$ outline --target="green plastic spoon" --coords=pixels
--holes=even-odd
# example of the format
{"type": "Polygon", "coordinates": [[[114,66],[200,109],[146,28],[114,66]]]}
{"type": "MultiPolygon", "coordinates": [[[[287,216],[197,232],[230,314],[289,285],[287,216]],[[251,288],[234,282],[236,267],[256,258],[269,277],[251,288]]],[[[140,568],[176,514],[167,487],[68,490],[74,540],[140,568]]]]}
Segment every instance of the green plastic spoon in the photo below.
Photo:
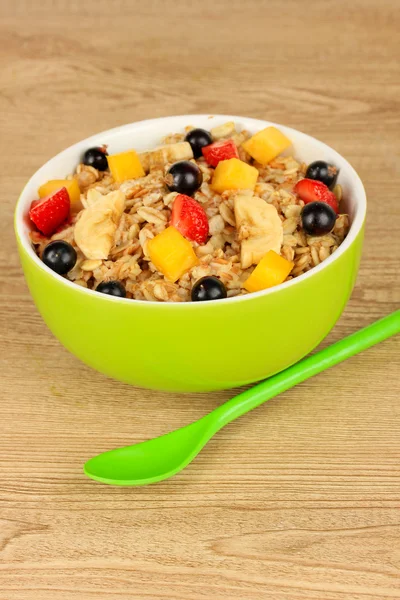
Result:
{"type": "Polygon", "coordinates": [[[195,457],[215,433],[230,422],[297,384],[400,332],[400,309],[388,316],[313,355],[308,357],[264,381],[238,395],[205,416],[189,425],[164,435],[144,442],[103,453],[89,460],[84,466],[84,473],[91,478],[106,484],[132,486],[154,483],[171,477],[186,467],[195,457]]]}

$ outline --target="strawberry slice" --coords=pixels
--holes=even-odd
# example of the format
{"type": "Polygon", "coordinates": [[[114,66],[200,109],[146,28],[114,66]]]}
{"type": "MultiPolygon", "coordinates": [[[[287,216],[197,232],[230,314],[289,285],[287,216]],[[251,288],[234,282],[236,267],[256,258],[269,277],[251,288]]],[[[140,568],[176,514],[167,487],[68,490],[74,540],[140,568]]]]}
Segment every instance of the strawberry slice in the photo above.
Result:
{"type": "Polygon", "coordinates": [[[62,188],[40,200],[41,201],[33,201],[29,212],[29,216],[31,220],[36,226],[39,231],[45,235],[49,236],[54,233],[57,228],[68,218],[70,210],[70,198],[66,188],[62,186],[62,188]]]}
{"type": "Polygon", "coordinates": [[[209,226],[207,216],[202,206],[192,198],[183,194],[178,194],[173,203],[171,221],[171,225],[180,232],[183,236],[192,241],[202,244],[206,242],[209,232],[209,226]]]}
{"type": "Polygon", "coordinates": [[[202,152],[205,159],[207,163],[211,166],[216,167],[220,161],[225,160],[232,158],[239,158],[238,151],[236,145],[232,139],[227,140],[218,141],[211,144],[202,148],[202,152]]]}
{"type": "Polygon", "coordinates": [[[306,204],[317,201],[325,203],[332,207],[337,215],[339,211],[338,203],[336,197],[325,184],[319,181],[305,178],[296,183],[294,187],[294,191],[304,202],[306,204]]]}

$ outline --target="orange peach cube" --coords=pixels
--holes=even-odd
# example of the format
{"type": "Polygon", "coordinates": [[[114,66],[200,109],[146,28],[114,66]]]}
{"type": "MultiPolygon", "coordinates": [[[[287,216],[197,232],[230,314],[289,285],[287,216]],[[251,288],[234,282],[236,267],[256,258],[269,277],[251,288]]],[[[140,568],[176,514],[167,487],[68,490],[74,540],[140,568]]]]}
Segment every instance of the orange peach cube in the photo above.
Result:
{"type": "Polygon", "coordinates": [[[211,185],[212,189],[218,193],[221,193],[226,190],[239,189],[245,189],[254,190],[259,174],[257,169],[255,167],[251,166],[237,158],[231,158],[231,159],[220,161],[215,170],[211,185]]]}
{"type": "Polygon", "coordinates": [[[244,142],[242,144],[243,149],[253,158],[262,165],[265,165],[278,156],[282,152],[291,145],[291,141],[279,130],[272,126],[270,126],[262,130],[244,142]]]}
{"type": "Polygon", "coordinates": [[[127,180],[140,178],[145,176],[145,172],[139,158],[138,154],[133,150],[111,155],[107,157],[109,168],[112,176],[117,183],[121,183],[127,180]]]}
{"type": "Polygon", "coordinates": [[[76,179],[70,179],[72,180],[64,179],[60,179],[58,180],[50,180],[39,187],[38,192],[39,198],[43,198],[64,187],[67,189],[68,194],[70,198],[71,205],[76,204],[80,201],[80,191],[78,183],[76,179]]]}
{"type": "Polygon", "coordinates": [[[169,281],[174,282],[178,280],[184,273],[198,263],[198,259],[190,242],[186,239],[172,226],[166,229],[147,242],[148,251],[151,261],[159,272],[161,272],[169,281]]]}
{"type": "Polygon", "coordinates": [[[287,260],[271,249],[261,260],[244,284],[244,288],[250,292],[257,292],[280,284],[285,281],[287,277],[293,268],[294,263],[287,260]]]}

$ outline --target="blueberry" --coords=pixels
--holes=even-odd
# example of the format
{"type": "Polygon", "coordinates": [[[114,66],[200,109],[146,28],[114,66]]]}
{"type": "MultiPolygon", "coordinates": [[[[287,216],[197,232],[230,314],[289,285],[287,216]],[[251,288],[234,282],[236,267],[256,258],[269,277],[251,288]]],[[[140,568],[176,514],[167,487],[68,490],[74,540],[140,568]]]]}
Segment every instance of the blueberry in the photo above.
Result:
{"type": "Polygon", "coordinates": [[[211,276],[205,276],[198,280],[193,286],[191,293],[191,301],[205,301],[222,299],[227,297],[227,292],[225,286],[217,277],[211,276]]]}
{"type": "Polygon", "coordinates": [[[206,130],[199,128],[191,130],[185,137],[185,141],[189,143],[192,149],[194,157],[197,158],[202,156],[202,148],[211,144],[213,140],[209,132],[206,130]]]}
{"type": "Polygon", "coordinates": [[[126,291],[124,286],[118,281],[111,281],[107,282],[103,282],[98,285],[96,289],[97,292],[119,297],[126,297],[126,291]]]}
{"type": "Polygon", "coordinates": [[[77,258],[77,253],[71,244],[61,240],[57,240],[49,243],[43,250],[42,261],[51,269],[60,275],[64,275],[70,271],[75,266],[77,258]]]}
{"type": "Polygon", "coordinates": [[[329,189],[333,189],[336,183],[339,172],[339,169],[333,165],[331,165],[324,161],[320,160],[312,163],[308,166],[305,176],[306,178],[320,181],[326,185],[329,189]]]}
{"type": "Polygon", "coordinates": [[[165,179],[166,184],[169,190],[184,194],[190,196],[194,194],[201,186],[203,179],[202,173],[197,165],[189,161],[178,161],[172,165],[169,169],[165,179]]]}
{"type": "Polygon", "coordinates": [[[332,207],[323,202],[312,202],[304,206],[301,217],[302,219],[302,225],[307,234],[317,236],[329,233],[333,228],[335,224],[337,216],[332,207]]]}
{"type": "Polygon", "coordinates": [[[107,152],[104,148],[94,147],[87,150],[84,154],[82,161],[85,165],[93,167],[100,171],[104,171],[108,169],[107,152]]]}

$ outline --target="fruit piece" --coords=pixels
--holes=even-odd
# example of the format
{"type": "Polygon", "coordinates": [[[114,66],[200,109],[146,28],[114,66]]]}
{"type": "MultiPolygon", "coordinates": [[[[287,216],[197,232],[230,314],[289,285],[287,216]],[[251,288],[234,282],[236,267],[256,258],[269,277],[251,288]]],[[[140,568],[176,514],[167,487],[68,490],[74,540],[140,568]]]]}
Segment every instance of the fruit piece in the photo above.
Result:
{"type": "Polygon", "coordinates": [[[39,197],[42,198],[49,195],[63,187],[65,187],[69,195],[70,200],[71,204],[77,204],[80,200],[80,189],[77,180],[73,179],[69,180],[65,179],[66,180],[51,180],[40,186],[38,190],[39,197]]]}
{"type": "Polygon", "coordinates": [[[117,183],[132,179],[136,179],[144,176],[145,172],[140,161],[138,154],[133,150],[124,152],[118,154],[110,155],[108,158],[108,163],[111,174],[117,183]]]}
{"type": "Polygon", "coordinates": [[[333,228],[335,224],[337,216],[331,206],[323,202],[313,202],[305,205],[301,213],[302,225],[307,234],[317,236],[323,235],[329,233],[333,228]]]}
{"type": "Polygon", "coordinates": [[[337,200],[338,204],[341,202],[343,195],[342,185],[338,184],[334,186],[333,192],[337,200]]]}
{"type": "Polygon", "coordinates": [[[262,259],[244,284],[244,288],[250,292],[257,292],[280,284],[285,281],[292,269],[293,269],[294,263],[287,260],[272,250],[270,250],[262,259]]]}
{"type": "Polygon", "coordinates": [[[141,153],[138,155],[144,170],[147,172],[155,170],[162,170],[166,164],[173,163],[178,161],[192,159],[193,157],[193,152],[189,142],[179,142],[174,144],[169,144],[155,149],[151,151],[141,153]]]}
{"type": "Polygon", "coordinates": [[[237,158],[233,158],[219,162],[215,170],[211,186],[214,191],[221,193],[226,190],[233,189],[247,189],[254,190],[259,173],[255,167],[251,166],[237,158]]]}
{"type": "Polygon", "coordinates": [[[309,165],[306,172],[305,177],[312,180],[317,180],[325,184],[328,188],[332,190],[336,184],[337,178],[339,173],[339,169],[333,165],[321,160],[315,161],[309,165]]]}
{"type": "Polygon", "coordinates": [[[96,287],[96,291],[101,293],[118,297],[126,298],[126,292],[125,288],[121,282],[117,281],[109,281],[107,282],[102,282],[96,287]]]}
{"type": "Polygon", "coordinates": [[[222,299],[227,297],[227,291],[225,286],[217,277],[211,276],[206,276],[196,281],[192,288],[191,293],[191,301],[205,301],[222,299]]]}
{"type": "Polygon", "coordinates": [[[279,254],[283,239],[283,229],[282,222],[275,207],[258,197],[254,196],[239,195],[234,198],[234,207],[236,226],[238,237],[241,242],[241,265],[244,270],[253,264],[257,264],[269,250],[273,250],[279,254]]]}
{"type": "Polygon", "coordinates": [[[211,129],[210,133],[213,140],[218,140],[222,138],[226,138],[230,136],[234,133],[235,133],[235,123],[232,121],[223,124],[219,126],[217,126],[211,129]]]}
{"type": "Polygon", "coordinates": [[[198,190],[202,183],[203,179],[202,173],[197,165],[189,161],[180,161],[173,164],[169,169],[165,179],[166,184],[169,190],[184,194],[189,196],[193,194],[198,190]]]}
{"type": "Polygon", "coordinates": [[[73,246],[65,241],[57,240],[49,243],[44,249],[42,255],[42,260],[44,264],[57,273],[64,276],[67,273],[75,266],[77,258],[77,254],[73,246]]]}
{"type": "Polygon", "coordinates": [[[262,165],[265,165],[278,156],[282,152],[291,145],[291,141],[279,130],[272,126],[264,129],[254,135],[249,139],[243,142],[242,146],[249,155],[262,165]]]}
{"type": "Polygon", "coordinates": [[[203,148],[202,151],[204,157],[207,163],[211,166],[216,167],[220,161],[227,160],[233,158],[239,158],[238,150],[233,140],[229,140],[217,141],[203,148]]]}
{"type": "Polygon", "coordinates": [[[172,208],[171,225],[175,227],[183,236],[190,240],[195,241],[200,244],[204,244],[207,239],[209,231],[209,225],[206,213],[201,205],[196,201],[188,196],[179,193],[174,200],[172,208]]]}
{"type": "Polygon", "coordinates": [[[211,144],[213,140],[209,132],[200,128],[189,131],[185,137],[185,141],[189,143],[192,149],[194,157],[197,158],[202,156],[202,148],[211,144]]]}
{"type": "Polygon", "coordinates": [[[169,281],[174,282],[178,280],[185,272],[197,264],[198,260],[189,241],[184,238],[175,227],[170,226],[152,239],[148,240],[147,247],[151,261],[159,272],[161,272],[169,281]]]}
{"type": "Polygon", "coordinates": [[[74,231],[74,237],[76,243],[87,259],[107,259],[114,242],[114,235],[125,207],[125,195],[119,190],[110,192],[106,195],[102,195],[98,190],[90,189],[87,194],[87,201],[88,207],[83,210],[79,219],[76,223],[74,231]]]}
{"type": "Polygon", "coordinates": [[[335,195],[328,188],[323,182],[305,178],[297,182],[294,188],[294,192],[307,204],[311,202],[323,202],[331,206],[336,213],[339,213],[338,203],[335,195]]]}
{"type": "Polygon", "coordinates": [[[32,204],[29,214],[31,220],[40,232],[47,236],[52,235],[59,226],[68,218],[70,210],[70,198],[66,188],[62,187],[53,193],[32,204]]]}
{"type": "Polygon", "coordinates": [[[89,149],[84,153],[82,161],[85,165],[93,167],[100,171],[105,171],[108,167],[107,154],[106,147],[94,147],[89,149]]]}

